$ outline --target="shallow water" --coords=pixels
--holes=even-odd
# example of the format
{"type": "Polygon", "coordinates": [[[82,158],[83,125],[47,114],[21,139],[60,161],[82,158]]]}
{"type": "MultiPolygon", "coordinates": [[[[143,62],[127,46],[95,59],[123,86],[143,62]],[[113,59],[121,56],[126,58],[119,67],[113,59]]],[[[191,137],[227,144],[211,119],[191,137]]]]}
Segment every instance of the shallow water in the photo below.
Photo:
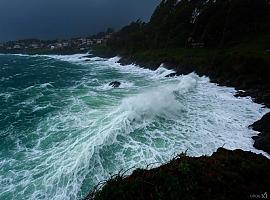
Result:
{"type": "Polygon", "coordinates": [[[144,167],[151,163],[156,163],[153,167],[166,162],[175,155],[187,150],[188,155],[198,156],[211,153],[221,146],[230,149],[238,148],[259,153],[264,153],[253,148],[252,136],[257,134],[247,127],[265,114],[268,110],[260,105],[252,102],[250,98],[234,98],[235,90],[231,88],[221,87],[209,82],[207,77],[199,77],[195,74],[171,78],[165,78],[171,71],[161,67],[155,71],[140,68],[134,65],[122,66],[117,63],[120,58],[104,59],[93,57],[89,63],[83,56],[78,54],[69,56],[36,56],[14,55],[0,55],[0,200],[19,199],[57,199],[61,200],[78,199],[84,196],[99,182],[108,178],[122,169],[126,170],[132,167],[144,167]],[[114,89],[109,86],[110,82],[116,80],[122,83],[120,88],[114,89]]]}

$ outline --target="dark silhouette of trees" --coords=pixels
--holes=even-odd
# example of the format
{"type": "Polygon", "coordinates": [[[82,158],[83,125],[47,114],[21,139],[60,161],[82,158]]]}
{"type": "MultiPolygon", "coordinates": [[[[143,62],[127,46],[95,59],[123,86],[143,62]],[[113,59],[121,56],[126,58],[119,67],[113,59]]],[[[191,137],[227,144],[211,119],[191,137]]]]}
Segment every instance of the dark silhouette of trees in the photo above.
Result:
{"type": "Polygon", "coordinates": [[[154,12],[149,22],[145,23],[139,20],[128,25],[123,28],[118,32],[114,33],[113,37],[109,40],[107,45],[114,49],[122,49],[130,53],[142,50],[161,48],[177,48],[190,46],[190,43],[200,43],[207,47],[221,47],[233,44],[240,41],[245,38],[249,38],[264,32],[269,32],[270,28],[270,4],[269,0],[183,0],[179,1],[175,0],[163,0],[154,12]]]}

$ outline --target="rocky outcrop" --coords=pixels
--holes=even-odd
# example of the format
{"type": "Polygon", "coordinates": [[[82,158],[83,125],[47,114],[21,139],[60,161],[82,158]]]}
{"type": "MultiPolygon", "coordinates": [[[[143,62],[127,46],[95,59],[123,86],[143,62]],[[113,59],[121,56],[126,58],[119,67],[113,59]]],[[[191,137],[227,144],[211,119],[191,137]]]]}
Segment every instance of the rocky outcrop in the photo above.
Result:
{"type": "Polygon", "coordinates": [[[270,153],[270,113],[268,113],[260,120],[256,122],[252,125],[250,126],[255,130],[260,132],[261,133],[257,136],[254,136],[253,139],[255,140],[254,147],[256,148],[267,152],[270,153]]]}
{"type": "Polygon", "coordinates": [[[171,73],[165,76],[166,77],[168,78],[169,77],[174,77],[178,75],[177,73],[171,73]]]}
{"type": "Polygon", "coordinates": [[[120,87],[121,83],[117,81],[114,81],[110,83],[109,86],[114,87],[112,88],[116,88],[120,87]]]}
{"type": "Polygon", "coordinates": [[[270,175],[270,160],[263,156],[240,150],[236,150],[232,151],[221,148],[210,157],[204,156],[198,158],[186,156],[184,153],[173,159],[168,163],[157,168],[149,170],[136,169],[133,174],[127,177],[121,174],[108,181],[100,191],[96,191],[88,195],[85,200],[93,199],[96,200],[109,200],[113,199],[122,200],[153,200],[157,199],[164,200],[168,200],[213,199],[217,200],[234,199],[251,199],[255,197],[262,199],[265,195],[269,195],[270,175]]]}

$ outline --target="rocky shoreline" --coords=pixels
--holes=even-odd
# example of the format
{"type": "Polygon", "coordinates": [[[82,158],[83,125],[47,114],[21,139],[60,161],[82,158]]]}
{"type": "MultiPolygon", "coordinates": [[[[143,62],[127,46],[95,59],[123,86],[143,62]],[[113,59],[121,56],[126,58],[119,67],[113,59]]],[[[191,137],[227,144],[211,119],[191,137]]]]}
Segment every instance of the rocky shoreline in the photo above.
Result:
{"type": "MultiPolygon", "coordinates": [[[[179,61],[175,61],[168,59],[163,60],[145,59],[145,60],[135,56],[124,55],[107,50],[100,51],[94,49],[92,53],[98,56],[106,58],[117,56],[121,57],[119,63],[123,65],[134,64],[138,65],[143,68],[155,70],[162,64],[167,68],[175,71],[175,75],[185,75],[194,72],[201,76],[205,75],[209,77],[211,82],[216,83],[222,86],[234,87],[238,92],[234,95],[237,97],[243,97],[250,96],[254,102],[262,104],[269,108],[270,108],[270,82],[268,79],[270,76],[270,63],[262,59],[246,57],[237,57],[237,56],[225,59],[224,57],[213,55],[213,59],[202,62],[202,64],[194,62],[192,56],[183,59],[181,63],[179,61]]],[[[270,122],[270,112],[261,119],[249,127],[259,132],[258,136],[252,138],[255,140],[254,147],[257,149],[262,150],[270,154],[270,130],[269,126],[270,122]]]]}

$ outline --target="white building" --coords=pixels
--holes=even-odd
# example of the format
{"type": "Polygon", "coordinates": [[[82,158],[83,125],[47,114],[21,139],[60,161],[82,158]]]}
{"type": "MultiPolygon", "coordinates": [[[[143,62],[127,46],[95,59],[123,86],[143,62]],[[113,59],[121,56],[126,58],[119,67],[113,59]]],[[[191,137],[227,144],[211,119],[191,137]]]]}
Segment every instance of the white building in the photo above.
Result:
{"type": "Polygon", "coordinates": [[[93,41],[88,39],[87,42],[87,44],[88,46],[93,45],[93,41]]]}
{"type": "Polygon", "coordinates": [[[19,45],[14,45],[13,49],[21,49],[21,46],[19,45]]]}
{"type": "Polygon", "coordinates": [[[68,42],[64,42],[63,45],[63,47],[68,47],[69,45],[69,43],[68,42]]]}
{"type": "Polygon", "coordinates": [[[96,39],[96,44],[102,44],[103,40],[102,39],[98,39],[97,41],[96,39]]]}
{"type": "Polygon", "coordinates": [[[62,43],[58,43],[56,44],[57,48],[62,48],[63,47],[62,43]]]}
{"type": "Polygon", "coordinates": [[[39,48],[39,45],[34,43],[35,44],[32,44],[29,46],[35,49],[39,48]]]}

